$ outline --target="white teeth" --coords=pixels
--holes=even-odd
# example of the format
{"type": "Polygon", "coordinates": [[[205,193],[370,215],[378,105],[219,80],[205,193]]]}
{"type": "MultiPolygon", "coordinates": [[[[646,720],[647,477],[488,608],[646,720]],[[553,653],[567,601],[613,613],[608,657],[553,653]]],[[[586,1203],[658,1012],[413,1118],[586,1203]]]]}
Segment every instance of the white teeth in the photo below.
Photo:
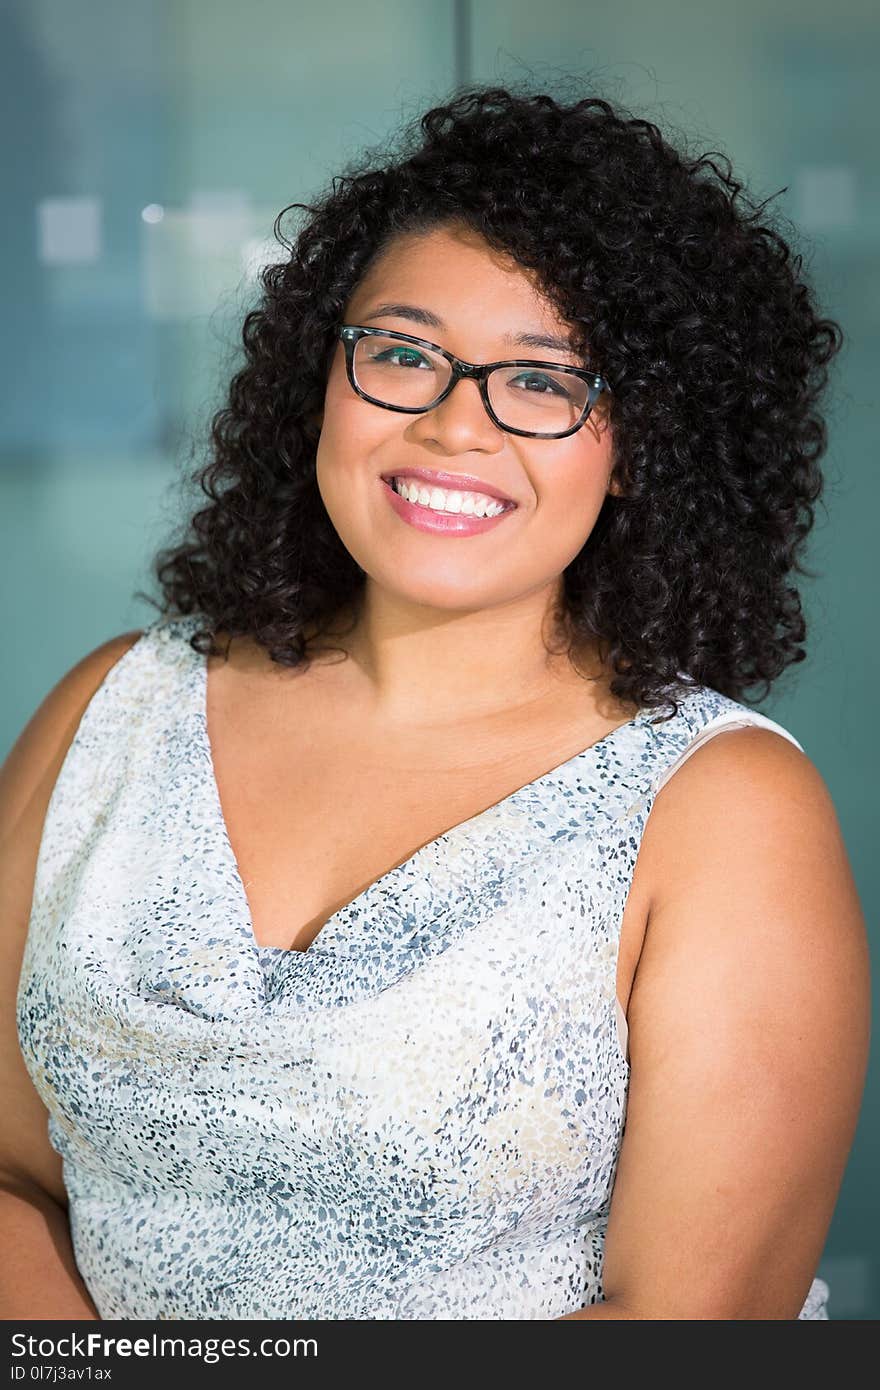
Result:
{"type": "Polygon", "coordinates": [[[400,478],[396,478],[391,481],[394,490],[411,503],[447,513],[473,515],[480,517],[489,517],[497,515],[506,509],[501,501],[476,492],[449,491],[400,478]]]}

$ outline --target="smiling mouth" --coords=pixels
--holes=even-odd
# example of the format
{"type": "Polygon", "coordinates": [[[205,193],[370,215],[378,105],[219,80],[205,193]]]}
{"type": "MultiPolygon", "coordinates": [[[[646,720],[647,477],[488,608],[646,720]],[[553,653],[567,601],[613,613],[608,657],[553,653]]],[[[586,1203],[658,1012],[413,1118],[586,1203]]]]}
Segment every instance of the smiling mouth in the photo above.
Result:
{"type": "MultiPolygon", "coordinates": [[[[516,504],[506,505],[493,498],[478,494],[479,506],[460,493],[462,506],[458,507],[459,497],[453,497],[451,510],[439,504],[447,499],[433,495],[425,501],[412,501],[393,486],[396,479],[379,479],[392,510],[396,512],[401,522],[419,532],[449,537],[467,537],[491,532],[503,524],[505,520],[516,509],[516,504]]],[[[413,480],[420,485],[420,480],[413,480]]]]}
{"type": "Polygon", "coordinates": [[[426,511],[452,516],[459,515],[489,519],[516,508],[517,504],[509,499],[500,499],[475,489],[443,487],[406,475],[383,477],[383,482],[405,501],[426,511]]]}

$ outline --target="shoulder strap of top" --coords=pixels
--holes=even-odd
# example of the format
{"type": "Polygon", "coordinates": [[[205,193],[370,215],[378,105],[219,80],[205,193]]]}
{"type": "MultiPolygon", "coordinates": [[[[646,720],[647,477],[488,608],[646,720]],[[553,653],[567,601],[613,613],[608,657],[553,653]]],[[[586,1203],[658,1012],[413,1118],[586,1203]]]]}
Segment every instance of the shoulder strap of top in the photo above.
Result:
{"type": "Polygon", "coordinates": [[[85,709],[75,740],[77,747],[87,743],[92,757],[107,746],[117,758],[120,750],[119,738],[125,745],[128,735],[136,736],[138,725],[144,717],[156,719],[157,707],[166,706],[173,714],[177,701],[177,691],[184,655],[189,653],[187,639],[194,619],[160,617],[145,626],[140,636],[111,667],[85,709]]]}
{"type": "Polygon", "coordinates": [[[81,865],[96,852],[111,819],[118,828],[127,795],[133,794],[132,843],[136,848],[142,778],[158,763],[157,754],[180,711],[181,683],[188,626],[161,619],[151,622],[106,673],[83,710],[52,789],[43,824],[35,872],[29,950],[43,932],[51,931],[58,917],[56,895],[64,882],[75,883],[81,865]]]}
{"type": "Polygon", "coordinates": [[[43,834],[44,844],[57,836],[72,842],[86,832],[98,808],[112,798],[114,788],[125,778],[129,764],[136,752],[146,723],[154,733],[164,720],[171,723],[178,713],[182,666],[191,620],[159,618],[146,626],[140,636],[110,668],[85,707],[61,767],[49,803],[43,834]]]}
{"type": "MultiPolygon", "coordinates": [[[[646,803],[652,804],[656,794],[692,754],[713,736],[731,729],[750,727],[762,727],[772,730],[790,741],[803,752],[803,747],[793,735],[776,721],[709,687],[682,680],[683,690],[677,714],[657,723],[650,722],[643,727],[633,745],[634,764],[639,767],[644,759],[650,771],[650,792],[643,783],[641,793],[625,812],[629,818],[646,803]],[[645,745],[641,735],[646,729],[649,733],[649,743],[645,745]]],[[[616,1011],[621,1049],[628,1058],[628,1022],[617,998],[616,1011]]],[[[635,791],[635,784],[625,781],[629,792],[635,791]]]]}
{"type": "Polygon", "coordinates": [[[696,750],[718,733],[731,729],[755,726],[770,729],[790,741],[803,752],[803,747],[797,739],[781,725],[768,717],[737,702],[731,702],[731,706],[708,720],[673,760],[660,771],[654,781],[652,789],[655,794],[696,750]]]}

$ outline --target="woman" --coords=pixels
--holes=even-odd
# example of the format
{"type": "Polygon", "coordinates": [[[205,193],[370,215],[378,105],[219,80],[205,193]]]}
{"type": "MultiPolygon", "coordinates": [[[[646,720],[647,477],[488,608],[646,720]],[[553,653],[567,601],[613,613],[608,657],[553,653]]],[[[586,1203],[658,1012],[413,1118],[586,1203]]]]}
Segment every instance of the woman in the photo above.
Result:
{"type": "MultiPolygon", "coordinates": [[[[739,185],[708,158],[690,162],[649,125],[594,97],[571,103],[479,87],[425,114],[411,148],[332,183],[244,325],[247,360],[213,424],[206,506],[157,565],[161,618],[96,650],[66,676],[28,726],[4,769],[8,909],[23,955],[17,1001],[21,1062],[6,1043],[7,1090],[29,1122],[6,1133],[4,1221],[24,1251],[12,1276],[23,1313],[121,1318],[828,1318],[828,1285],[815,1277],[857,1120],[866,1061],[868,1012],[865,930],[834,809],[822,779],[793,735],[739,700],[803,657],[804,620],[790,576],[811,523],[826,432],[816,406],[840,333],[817,310],[784,241],[745,207],[739,185]]],[[[20,963],[8,942],[7,992],[20,963]]]]}

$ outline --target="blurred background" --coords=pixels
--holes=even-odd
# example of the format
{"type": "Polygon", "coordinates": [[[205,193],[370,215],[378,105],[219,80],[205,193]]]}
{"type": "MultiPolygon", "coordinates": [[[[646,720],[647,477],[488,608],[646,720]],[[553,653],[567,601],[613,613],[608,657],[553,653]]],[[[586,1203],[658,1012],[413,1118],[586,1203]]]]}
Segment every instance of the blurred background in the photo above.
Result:
{"type": "MultiPolygon", "coordinates": [[[[692,154],[721,149],[754,195],[791,218],[823,311],[841,322],[847,339],[830,391],[826,494],[812,538],[803,590],[810,626],[808,659],[788,672],[762,709],[793,732],[821,772],[834,799],[874,942],[879,878],[874,840],[876,641],[873,533],[879,501],[875,440],[880,347],[880,189],[875,99],[880,73],[880,9],[869,0],[737,0],[618,0],[612,5],[570,0],[441,0],[418,7],[400,0],[324,0],[316,7],[266,0],[5,0],[0,17],[0,141],[4,158],[0,447],[0,598],[6,641],[0,700],[0,759],[55,681],[93,646],[156,617],[135,591],[148,588],[151,556],[168,541],[188,500],[181,483],[194,448],[202,458],[210,415],[222,403],[261,264],[285,255],[271,228],[281,208],[317,194],[346,161],[467,82],[527,82],[535,92],[583,75],[582,95],[604,95],[687,140],[692,154]]],[[[873,1067],[838,1207],[818,1273],[831,1283],[830,1317],[873,1320],[880,1315],[878,1067],[873,1067]]]]}

